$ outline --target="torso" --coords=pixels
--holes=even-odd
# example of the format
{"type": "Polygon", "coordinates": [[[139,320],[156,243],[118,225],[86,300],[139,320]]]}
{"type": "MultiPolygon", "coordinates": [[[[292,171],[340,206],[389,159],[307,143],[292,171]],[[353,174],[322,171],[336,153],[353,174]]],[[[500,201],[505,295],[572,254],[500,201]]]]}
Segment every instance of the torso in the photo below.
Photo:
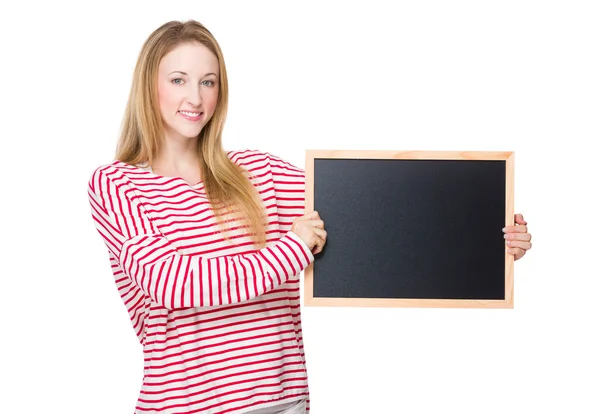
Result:
{"type": "MultiPolygon", "coordinates": [[[[128,310],[135,331],[143,346],[144,358],[144,380],[136,412],[159,410],[164,413],[215,413],[241,414],[277,400],[286,403],[307,398],[308,388],[300,321],[300,293],[298,277],[250,301],[224,306],[219,303],[205,303],[206,307],[169,310],[153,302],[119,271],[112,257],[115,281],[128,310]]],[[[210,207],[202,182],[195,181],[193,177],[169,177],[156,174],[147,168],[140,168],[117,162],[113,164],[120,173],[145,214],[182,255],[210,257],[244,254],[253,251],[252,240],[247,235],[239,234],[229,242],[223,240],[210,207]]],[[[269,216],[268,237],[271,244],[288,231],[295,216],[302,215],[304,207],[303,190],[297,171],[289,171],[287,166],[273,167],[265,155],[254,151],[229,153],[231,158],[258,177],[254,181],[260,192],[269,216]],[[275,185],[288,192],[276,194],[275,185]],[[297,184],[285,185],[286,180],[297,184]]]]}

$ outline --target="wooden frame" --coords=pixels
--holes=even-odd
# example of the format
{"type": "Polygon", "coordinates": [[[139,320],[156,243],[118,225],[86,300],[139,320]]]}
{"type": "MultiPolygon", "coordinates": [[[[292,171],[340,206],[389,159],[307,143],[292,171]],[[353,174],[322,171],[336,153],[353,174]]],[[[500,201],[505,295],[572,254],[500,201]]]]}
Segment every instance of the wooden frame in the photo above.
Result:
{"type": "MultiPolygon", "coordinates": [[[[314,211],[314,159],[391,159],[448,160],[506,160],[506,187],[505,225],[514,225],[514,152],[469,151],[465,152],[451,151],[396,151],[374,150],[306,150],[306,164],[305,170],[306,178],[306,212],[314,211]]],[[[314,264],[309,265],[304,272],[304,302],[305,306],[356,307],[416,307],[439,308],[514,308],[514,257],[505,252],[505,295],[503,300],[439,299],[410,299],[366,298],[314,297],[313,292],[314,264]]]]}

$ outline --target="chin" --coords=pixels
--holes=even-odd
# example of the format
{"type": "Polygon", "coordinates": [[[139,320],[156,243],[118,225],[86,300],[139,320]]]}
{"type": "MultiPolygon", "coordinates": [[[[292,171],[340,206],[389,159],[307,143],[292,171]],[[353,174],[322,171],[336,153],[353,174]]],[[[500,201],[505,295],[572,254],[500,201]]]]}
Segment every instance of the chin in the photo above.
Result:
{"type": "Polygon", "coordinates": [[[199,128],[201,129],[188,130],[182,131],[178,131],[179,135],[184,138],[187,139],[194,139],[198,137],[201,132],[203,128],[199,128]]]}
{"type": "Polygon", "coordinates": [[[202,125],[189,126],[185,127],[173,128],[173,126],[166,128],[166,134],[174,138],[177,137],[184,140],[193,139],[197,138],[203,129],[204,128],[204,124],[202,125]]]}

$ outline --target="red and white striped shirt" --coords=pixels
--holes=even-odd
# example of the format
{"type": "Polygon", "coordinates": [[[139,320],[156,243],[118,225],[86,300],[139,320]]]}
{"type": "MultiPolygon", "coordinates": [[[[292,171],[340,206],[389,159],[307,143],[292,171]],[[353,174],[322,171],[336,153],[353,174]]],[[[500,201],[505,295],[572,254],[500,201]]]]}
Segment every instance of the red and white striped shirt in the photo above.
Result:
{"type": "Polygon", "coordinates": [[[290,228],[294,219],[304,214],[304,171],[272,155],[252,150],[227,152],[230,159],[250,172],[251,179],[261,195],[268,216],[267,247],[256,251],[244,229],[234,229],[227,241],[221,234],[201,183],[190,185],[181,178],[160,176],[147,170],[118,161],[96,168],[89,181],[89,198],[95,226],[107,246],[114,279],[144,352],[144,377],[135,413],[169,413],[238,414],[300,399],[307,399],[309,395],[300,317],[299,273],[315,259],[306,245],[290,228]]]}

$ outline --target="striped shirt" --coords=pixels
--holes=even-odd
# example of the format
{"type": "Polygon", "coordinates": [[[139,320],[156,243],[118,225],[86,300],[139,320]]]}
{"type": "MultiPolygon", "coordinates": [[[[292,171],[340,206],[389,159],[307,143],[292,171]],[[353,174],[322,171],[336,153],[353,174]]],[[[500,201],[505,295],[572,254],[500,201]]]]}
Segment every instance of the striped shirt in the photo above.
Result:
{"type": "Polygon", "coordinates": [[[142,168],[118,161],[98,167],[90,176],[88,192],[94,224],[107,247],[114,280],[144,352],[144,375],[135,413],[169,413],[238,414],[309,397],[300,315],[299,273],[314,260],[309,248],[291,229],[292,220],[304,214],[304,172],[280,158],[254,150],[227,152],[228,158],[248,171],[263,201],[268,217],[267,246],[257,251],[248,235],[237,226],[223,237],[208,201],[202,182],[191,185],[181,178],[160,176],[142,168]]]}

